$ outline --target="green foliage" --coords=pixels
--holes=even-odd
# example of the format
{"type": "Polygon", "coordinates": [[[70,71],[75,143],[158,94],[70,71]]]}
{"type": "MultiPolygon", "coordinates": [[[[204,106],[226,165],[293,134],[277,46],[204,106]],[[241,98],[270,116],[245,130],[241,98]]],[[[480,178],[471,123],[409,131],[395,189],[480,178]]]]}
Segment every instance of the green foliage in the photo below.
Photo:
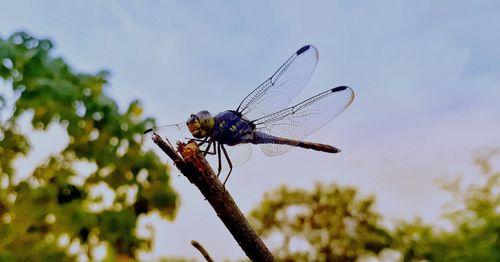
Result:
{"type": "Polygon", "coordinates": [[[270,243],[279,242],[281,246],[273,252],[279,261],[353,261],[376,255],[382,260],[389,254],[394,260],[400,255],[402,261],[500,261],[500,171],[495,171],[492,162],[500,156],[500,151],[494,150],[477,158],[475,162],[480,168],[484,183],[471,185],[463,190],[458,182],[445,184],[445,188],[454,195],[454,208],[443,215],[454,225],[452,230],[441,230],[433,226],[425,224],[419,219],[409,222],[399,222],[394,230],[389,230],[380,225],[380,216],[372,210],[374,198],[358,198],[354,188],[331,185],[327,186],[318,184],[312,191],[300,190],[292,190],[284,186],[273,192],[266,194],[259,207],[251,212],[250,217],[252,223],[260,234],[268,239],[270,243]]]}
{"type": "MultiPolygon", "coordinates": [[[[118,106],[106,93],[108,73],[104,71],[94,74],[76,73],[63,59],[51,56],[52,42],[45,39],[37,39],[26,33],[20,32],[0,41],[0,76],[13,90],[16,99],[13,110],[8,119],[0,123],[0,181],[8,181],[0,186],[0,260],[61,261],[73,257],[65,251],[72,245],[80,246],[79,251],[92,258],[92,249],[103,243],[118,256],[136,257],[136,250],[148,250],[151,239],[137,237],[134,232],[137,220],[142,213],[158,212],[166,219],[173,219],[178,203],[176,194],[170,186],[168,173],[165,166],[152,152],[146,153],[140,150],[140,137],[143,130],[154,124],[152,119],[141,118],[142,108],[138,101],[131,102],[125,112],[120,112],[118,106]],[[25,114],[32,115],[31,124],[37,130],[47,130],[49,125],[60,125],[67,133],[70,142],[59,154],[50,156],[46,162],[35,169],[30,177],[17,183],[13,162],[31,151],[29,137],[19,132],[18,119],[25,114]],[[101,199],[91,195],[97,189],[107,188],[114,200],[111,206],[103,207],[101,199]],[[74,165],[83,162],[96,167],[89,177],[83,177],[74,165]]],[[[7,110],[5,94],[0,94],[0,110],[7,110]]]]}
{"type": "Polygon", "coordinates": [[[416,261],[420,260],[439,261],[500,261],[500,171],[493,171],[491,162],[500,152],[494,150],[477,158],[475,162],[480,167],[481,173],[485,180],[483,184],[473,185],[460,191],[460,184],[447,185],[447,189],[453,193],[456,200],[456,204],[460,205],[453,210],[445,213],[445,217],[450,221],[454,230],[448,231],[437,230],[430,226],[418,221],[411,223],[401,223],[396,231],[395,247],[402,251],[404,261],[416,261]]]}
{"type": "Polygon", "coordinates": [[[259,207],[251,212],[250,220],[260,235],[271,240],[279,238],[283,244],[274,253],[278,261],[354,261],[361,256],[369,254],[376,254],[391,244],[391,238],[389,234],[380,224],[380,216],[372,210],[373,198],[360,198],[354,188],[347,187],[343,188],[333,184],[326,186],[317,183],[312,193],[305,190],[293,190],[283,186],[270,194],[266,194],[259,207]],[[295,248],[290,247],[296,243],[304,247],[295,248]]]}

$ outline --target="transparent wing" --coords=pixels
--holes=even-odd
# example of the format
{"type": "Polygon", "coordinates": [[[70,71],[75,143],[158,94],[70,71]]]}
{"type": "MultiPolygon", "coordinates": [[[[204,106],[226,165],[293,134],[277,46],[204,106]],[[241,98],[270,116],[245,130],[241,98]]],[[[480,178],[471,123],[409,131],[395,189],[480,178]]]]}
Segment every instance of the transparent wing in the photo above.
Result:
{"type": "MultiPolygon", "coordinates": [[[[256,126],[256,130],[268,135],[296,140],[301,140],[315,131],[329,123],[339,114],[352,103],[354,97],[354,93],[352,89],[346,86],[341,86],[330,89],[293,106],[255,120],[253,122],[256,126]]],[[[260,144],[261,148],[267,156],[273,156],[282,154],[293,148],[293,146],[273,144],[260,144]]]]}
{"type": "MultiPolygon", "coordinates": [[[[250,144],[237,144],[239,145],[232,146],[224,145],[231,161],[234,169],[246,163],[251,159],[252,153],[252,148],[250,144]]],[[[205,157],[216,174],[218,169],[218,155],[207,154],[205,157]]],[[[223,152],[221,151],[221,162],[222,168],[221,175],[227,174],[229,167],[223,152]]],[[[206,146],[201,146],[200,150],[206,149],[206,146]]],[[[209,151],[212,152],[214,144],[209,151]]]]}
{"type": "Polygon", "coordinates": [[[225,146],[226,149],[233,165],[233,167],[237,167],[242,165],[249,161],[251,159],[252,153],[252,146],[249,144],[237,144],[239,145],[229,146],[225,146]]]}
{"type": "Polygon", "coordinates": [[[315,68],[318,60],[318,53],[316,48],[310,44],[301,48],[292,55],[273,75],[254,90],[241,102],[236,111],[242,114],[248,119],[256,119],[277,111],[288,106],[293,99],[299,94],[306,84],[315,68]]]}
{"type": "Polygon", "coordinates": [[[172,144],[175,149],[176,147],[176,142],[185,142],[191,138],[193,138],[185,122],[180,122],[182,123],[161,126],[157,127],[151,128],[145,131],[142,138],[142,144],[144,148],[156,150],[159,147],[151,140],[153,133],[160,135],[162,139],[167,140],[172,144]]]}

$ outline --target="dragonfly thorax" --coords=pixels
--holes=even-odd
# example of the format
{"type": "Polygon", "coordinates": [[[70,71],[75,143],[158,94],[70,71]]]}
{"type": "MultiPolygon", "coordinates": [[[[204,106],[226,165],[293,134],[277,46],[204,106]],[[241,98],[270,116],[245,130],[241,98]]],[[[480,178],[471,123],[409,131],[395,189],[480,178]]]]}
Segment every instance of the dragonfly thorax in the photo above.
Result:
{"type": "Polygon", "coordinates": [[[192,114],[186,123],[192,135],[196,138],[204,138],[210,136],[212,133],[215,122],[214,118],[208,111],[204,110],[203,110],[195,114],[192,114]]]}

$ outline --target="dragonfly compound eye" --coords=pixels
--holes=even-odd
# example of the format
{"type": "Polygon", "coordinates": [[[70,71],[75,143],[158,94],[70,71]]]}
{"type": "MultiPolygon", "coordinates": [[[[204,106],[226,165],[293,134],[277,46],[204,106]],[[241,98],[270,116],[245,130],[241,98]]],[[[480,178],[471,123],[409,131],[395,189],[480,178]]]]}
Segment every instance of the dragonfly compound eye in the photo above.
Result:
{"type": "Polygon", "coordinates": [[[214,124],[215,123],[214,119],[208,111],[201,111],[194,115],[192,114],[188,120],[187,119],[186,123],[192,135],[196,138],[203,138],[209,136],[212,132],[214,124]]]}
{"type": "Polygon", "coordinates": [[[204,110],[197,113],[196,116],[199,122],[200,126],[202,130],[208,133],[210,133],[213,128],[215,121],[211,114],[208,111],[204,110]]]}

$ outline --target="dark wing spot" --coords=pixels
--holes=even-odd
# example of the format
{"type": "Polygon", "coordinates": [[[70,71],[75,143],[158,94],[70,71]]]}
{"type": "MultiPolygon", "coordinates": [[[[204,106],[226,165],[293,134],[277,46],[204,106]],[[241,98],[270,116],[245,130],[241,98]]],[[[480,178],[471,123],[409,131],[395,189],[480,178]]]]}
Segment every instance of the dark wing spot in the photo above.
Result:
{"type": "Polygon", "coordinates": [[[308,50],[311,46],[309,45],[305,45],[307,46],[304,46],[297,51],[296,54],[299,55],[303,53],[308,50]]]}
{"type": "Polygon", "coordinates": [[[340,87],[336,87],[332,89],[331,90],[332,93],[345,90],[346,88],[347,90],[347,86],[338,86],[340,87]]]}

